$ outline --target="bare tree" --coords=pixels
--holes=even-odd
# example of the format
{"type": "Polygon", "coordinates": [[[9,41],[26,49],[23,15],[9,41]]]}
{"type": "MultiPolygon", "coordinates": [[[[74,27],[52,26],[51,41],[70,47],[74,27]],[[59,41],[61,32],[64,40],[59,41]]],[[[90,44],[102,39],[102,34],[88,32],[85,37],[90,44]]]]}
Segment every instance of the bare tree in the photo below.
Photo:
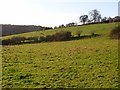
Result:
{"type": "Polygon", "coordinates": [[[101,18],[100,12],[96,9],[95,9],[90,12],[89,13],[91,20],[95,22],[99,22],[101,18]]]}
{"type": "Polygon", "coordinates": [[[98,16],[98,20],[96,21],[100,22],[102,19],[102,18],[101,15],[98,16]]]}

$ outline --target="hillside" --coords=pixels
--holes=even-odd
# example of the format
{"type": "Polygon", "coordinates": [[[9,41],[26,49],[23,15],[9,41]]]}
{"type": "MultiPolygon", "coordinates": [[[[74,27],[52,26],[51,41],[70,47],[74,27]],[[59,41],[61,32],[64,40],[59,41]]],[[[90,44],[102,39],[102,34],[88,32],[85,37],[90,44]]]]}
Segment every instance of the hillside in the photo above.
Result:
{"type": "Polygon", "coordinates": [[[48,29],[52,29],[48,27],[37,26],[33,25],[16,25],[4,24],[0,24],[0,27],[2,31],[2,36],[6,36],[15,34],[19,34],[27,32],[39,31],[48,29]]]}
{"type": "Polygon", "coordinates": [[[56,29],[55,30],[43,31],[32,32],[21,34],[7,36],[3,37],[4,39],[13,37],[14,36],[23,36],[27,37],[44,35],[52,34],[60,30],[64,30],[71,31],[74,36],[76,35],[76,31],[79,30],[77,29],[82,30],[82,35],[90,35],[92,31],[93,31],[98,34],[102,34],[102,36],[98,37],[90,38],[75,40],[68,41],[54,42],[39,43],[29,44],[15,45],[11,45],[3,46],[2,63],[2,72],[3,70],[2,77],[2,87],[5,88],[118,88],[119,84],[118,79],[118,40],[114,40],[109,39],[109,35],[110,31],[118,24],[112,23],[108,23],[110,24],[98,24],[92,25],[78,26],[66,28],[56,29]]]}
{"type": "Polygon", "coordinates": [[[27,37],[40,36],[44,36],[53,34],[57,32],[58,31],[62,30],[71,31],[73,36],[76,35],[76,31],[79,30],[83,31],[82,32],[82,35],[88,35],[92,33],[90,32],[94,32],[99,34],[103,34],[108,36],[108,35],[113,28],[118,24],[116,23],[110,23],[106,24],[97,24],[91,25],[77,26],[70,27],[64,28],[55,29],[51,30],[39,31],[31,32],[20,34],[5,36],[4,35],[3,39],[8,38],[10,38],[14,36],[22,36],[27,37]]]}

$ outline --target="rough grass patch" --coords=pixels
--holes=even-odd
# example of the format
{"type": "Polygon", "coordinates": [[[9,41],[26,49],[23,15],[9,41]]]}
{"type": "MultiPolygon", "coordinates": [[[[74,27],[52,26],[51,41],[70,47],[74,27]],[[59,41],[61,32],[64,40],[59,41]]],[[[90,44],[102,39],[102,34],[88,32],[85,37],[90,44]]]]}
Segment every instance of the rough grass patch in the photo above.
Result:
{"type": "Polygon", "coordinates": [[[113,29],[110,34],[110,38],[113,39],[120,39],[120,25],[119,25],[113,29]]]}
{"type": "Polygon", "coordinates": [[[78,30],[76,31],[77,37],[80,37],[82,32],[82,30],[78,30]]]}

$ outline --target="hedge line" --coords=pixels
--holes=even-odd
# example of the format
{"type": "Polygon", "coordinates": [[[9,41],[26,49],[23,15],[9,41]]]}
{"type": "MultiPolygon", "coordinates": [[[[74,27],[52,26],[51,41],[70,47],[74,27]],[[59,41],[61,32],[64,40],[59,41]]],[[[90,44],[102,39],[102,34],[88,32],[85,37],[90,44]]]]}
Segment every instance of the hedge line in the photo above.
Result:
{"type": "Polygon", "coordinates": [[[37,36],[33,37],[27,37],[29,38],[23,37],[19,37],[17,36],[18,37],[13,37],[9,39],[2,40],[2,45],[12,45],[17,44],[30,43],[44,42],[53,41],[63,41],[70,40],[72,35],[71,36],[71,32],[69,31],[59,31],[61,32],[57,32],[56,34],[50,35],[45,36],[47,37],[42,36],[38,37],[37,36]]]}

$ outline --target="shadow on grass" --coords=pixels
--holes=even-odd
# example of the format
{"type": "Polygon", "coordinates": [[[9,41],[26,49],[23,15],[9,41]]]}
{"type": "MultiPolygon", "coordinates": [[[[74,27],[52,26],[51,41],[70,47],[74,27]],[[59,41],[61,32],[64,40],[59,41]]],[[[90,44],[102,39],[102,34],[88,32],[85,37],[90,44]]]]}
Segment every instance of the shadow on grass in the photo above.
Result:
{"type": "Polygon", "coordinates": [[[96,34],[92,35],[86,35],[78,37],[72,37],[71,40],[77,40],[84,39],[97,37],[102,36],[101,34],[96,34]]]}
{"type": "MultiPolygon", "coordinates": [[[[93,38],[101,36],[101,34],[95,34],[93,35],[86,35],[78,37],[72,37],[68,40],[63,40],[61,41],[65,41],[78,40],[90,38],[93,38]]],[[[6,44],[2,43],[2,45],[16,45],[29,44],[34,44],[44,42],[62,42],[60,41],[36,41],[38,42],[33,41],[29,41],[27,42],[15,43],[10,44],[6,44]]],[[[1,42],[0,44],[1,46],[1,42]]]]}

